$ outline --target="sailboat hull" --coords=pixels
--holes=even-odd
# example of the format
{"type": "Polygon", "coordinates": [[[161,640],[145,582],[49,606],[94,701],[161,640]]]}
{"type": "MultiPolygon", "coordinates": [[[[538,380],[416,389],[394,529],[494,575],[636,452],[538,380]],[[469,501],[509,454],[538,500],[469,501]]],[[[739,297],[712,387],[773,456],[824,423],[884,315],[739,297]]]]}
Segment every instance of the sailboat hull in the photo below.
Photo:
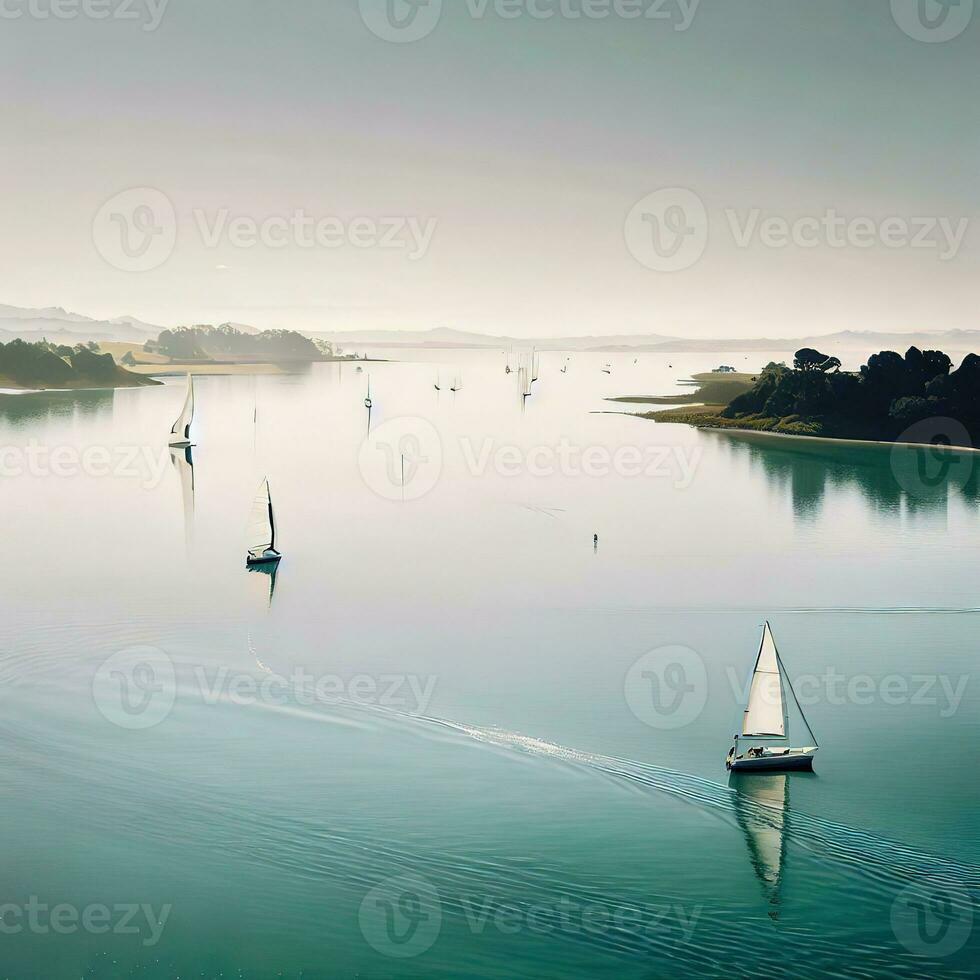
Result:
{"type": "Polygon", "coordinates": [[[266,566],[276,564],[281,560],[282,556],[279,552],[269,552],[260,556],[255,556],[249,555],[246,560],[247,567],[266,566]]]}
{"type": "Polygon", "coordinates": [[[769,772],[780,771],[812,771],[816,749],[791,749],[785,752],[781,751],[775,753],[752,757],[744,756],[737,758],[729,757],[726,763],[728,769],[732,771],[765,771],[769,772]]]}

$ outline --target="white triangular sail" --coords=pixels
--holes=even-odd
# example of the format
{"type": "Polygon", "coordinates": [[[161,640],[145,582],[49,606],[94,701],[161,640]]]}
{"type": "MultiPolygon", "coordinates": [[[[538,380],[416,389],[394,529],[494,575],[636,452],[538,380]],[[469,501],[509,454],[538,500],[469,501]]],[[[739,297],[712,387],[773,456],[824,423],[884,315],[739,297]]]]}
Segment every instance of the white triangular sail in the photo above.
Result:
{"type": "Polygon", "coordinates": [[[759,653],[751,681],[748,703],[743,716],[741,736],[789,738],[784,681],[778,654],[769,624],[766,623],[759,653]]]}
{"type": "Polygon", "coordinates": [[[194,414],[194,391],[192,375],[187,375],[188,386],[182,411],[172,427],[170,441],[170,445],[186,445],[190,443],[190,432],[194,414]]]}
{"type": "Polygon", "coordinates": [[[261,485],[254,499],[247,529],[247,545],[249,554],[255,557],[261,557],[275,548],[275,523],[268,478],[261,485]]]}

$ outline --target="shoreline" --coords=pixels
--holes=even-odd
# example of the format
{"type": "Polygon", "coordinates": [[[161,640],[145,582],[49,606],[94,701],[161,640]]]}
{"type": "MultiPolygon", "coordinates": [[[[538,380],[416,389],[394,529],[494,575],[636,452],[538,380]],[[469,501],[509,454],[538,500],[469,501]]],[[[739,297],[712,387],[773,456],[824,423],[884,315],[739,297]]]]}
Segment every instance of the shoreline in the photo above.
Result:
{"type": "Polygon", "coordinates": [[[787,433],[765,430],[742,428],[735,426],[698,425],[688,422],[674,422],[652,418],[648,415],[622,412],[610,414],[620,414],[636,418],[640,418],[660,424],[687,425],[700,431],[716,433],[734,433],[745,435],[825,443],[836,445],[855,445],[938,449],[951,452],[976,453],[980,452],[978,447],[941,444],[861,439],[797,433],[787,433]]]}

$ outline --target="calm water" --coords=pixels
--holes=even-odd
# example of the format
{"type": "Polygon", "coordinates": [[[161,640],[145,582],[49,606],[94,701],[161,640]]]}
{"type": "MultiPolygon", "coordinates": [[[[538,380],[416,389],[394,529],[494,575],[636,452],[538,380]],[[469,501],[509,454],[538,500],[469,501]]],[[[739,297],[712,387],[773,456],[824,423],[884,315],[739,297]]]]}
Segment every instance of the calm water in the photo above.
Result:
{"type": "Polygon", "coordinates": [[[1,977],[67,977],[887,977],[973,976],[980,947],[977,739],[980,696],[974,637],[980,624],[980,493],[972,458],[708,433],[610,414],[605,395],[676,391],[676,381],[732,355],[601,356],[544,354],[534,396],[523,405],[502,353],[395,353],[407,364],[321,365],[300,376],[198,379],[194,466],[166,454],[166,434],[183,398],[182,381],[151,390],[4,398],[0,412],[6,545],[0,666],[0,785],[4,809],[1,977]],[[729,780],[723,766],[764,619],[768,618],[821,747],[814,775],[729,780]],[[277,578],[244,571],[244,526],[262,476],[270,476],[285,557],[277,578]],[[34,906],[69,906],[58,927],[34,906]],[[363,408],[369,372],[374,409],[363,408]]]}

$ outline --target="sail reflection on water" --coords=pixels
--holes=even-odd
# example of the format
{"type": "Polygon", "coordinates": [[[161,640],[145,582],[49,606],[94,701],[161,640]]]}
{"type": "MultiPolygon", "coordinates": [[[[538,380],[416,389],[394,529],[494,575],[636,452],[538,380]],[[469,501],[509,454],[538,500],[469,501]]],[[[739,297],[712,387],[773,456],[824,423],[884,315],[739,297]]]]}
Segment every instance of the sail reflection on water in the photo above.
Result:
{"type": "Polygon", "coordinates": [[[754,773],[748,774],[732,773],[728,785],[735,790],[735,811],[737,822],[745,837],[752,866],[761,884],[769,906],[769,916],[774,919],[778,918],[785,861],[787,824],[789,816],[789,775],[785,773],[754,773]]]}
{"type": "Polygon", "coordinates": [[[181,488],[185,542],[188,548],[192,545],[195,504],[195,479],[192,447],[188,446],[183,448],[170,448],[170,454],[171,462],[178,476],[181,488]]]}

